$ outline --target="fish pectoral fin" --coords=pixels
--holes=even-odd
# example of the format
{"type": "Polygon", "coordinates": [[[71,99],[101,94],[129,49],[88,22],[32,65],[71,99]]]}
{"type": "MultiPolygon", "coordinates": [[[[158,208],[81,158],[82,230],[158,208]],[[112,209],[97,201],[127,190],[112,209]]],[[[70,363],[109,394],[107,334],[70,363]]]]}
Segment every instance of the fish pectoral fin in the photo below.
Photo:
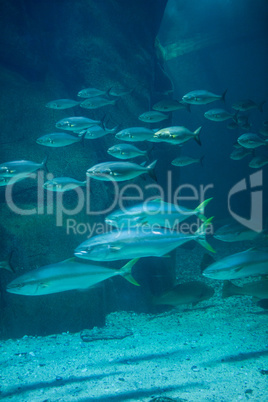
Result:
{"type": "Polygon", "coordinates": [[[235,272],[239,272],[243,267],[243,265],[239,266],[237,266],[234,270],[235,272]]]}
{"type": "Polygon", "coordinates": [[[111,251],[120,251],[122,247],[119,243],[118,245],[110,245],[109,248],[111,251]]]}

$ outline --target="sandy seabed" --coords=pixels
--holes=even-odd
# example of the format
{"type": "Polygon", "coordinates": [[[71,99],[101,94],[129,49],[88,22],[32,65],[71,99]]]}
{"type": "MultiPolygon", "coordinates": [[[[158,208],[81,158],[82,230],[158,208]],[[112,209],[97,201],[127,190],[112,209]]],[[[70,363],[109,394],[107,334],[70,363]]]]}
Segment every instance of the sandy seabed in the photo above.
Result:
{"type": "MultiPolygon", "coordinates": [[[[39,337],[25,336],[21,339],[0,341],[1,358],[0,389],[0,399],[5,400],[28,402],[81,401],[150,401],[156,397],[168,397],[178,401],[215,401],[219,402],[242,401],[268,401],[268,311],[257,306],[248,296],[242,297],[237,296],[223,300],[220,296],[221,282],[205,280],[207,284],[215,284],[215,295],[209,300],[200,303],[194,307],[184,305],[177,309],[162,312],[158,314],[139,314],[132,312],[113,312],[106,317],[106,326],[102,331],[118,335],[127,330],[129,335],[121,339],[103,339],[86,342],[81,339],[80,333],[66,333],[39,337]]],[[[189,252],[182,253],[180,257],[181,264],[188,259],[188,265],[195,264],[195,259],[200,259],[199,248],[189,263],[189,252]]]]}

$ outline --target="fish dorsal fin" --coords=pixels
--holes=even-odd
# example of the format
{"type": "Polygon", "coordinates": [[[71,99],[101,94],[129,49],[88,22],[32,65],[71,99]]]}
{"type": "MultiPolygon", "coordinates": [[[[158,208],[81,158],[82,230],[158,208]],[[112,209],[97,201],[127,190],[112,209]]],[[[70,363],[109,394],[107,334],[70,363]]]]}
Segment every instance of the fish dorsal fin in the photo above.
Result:
{"type": "Polygon", "coordinates": [[[242,268],[243,270],[243,265],[239,265],[241,266],[237,266],[234,270],[235,272],[239,272],[242,268]]]}

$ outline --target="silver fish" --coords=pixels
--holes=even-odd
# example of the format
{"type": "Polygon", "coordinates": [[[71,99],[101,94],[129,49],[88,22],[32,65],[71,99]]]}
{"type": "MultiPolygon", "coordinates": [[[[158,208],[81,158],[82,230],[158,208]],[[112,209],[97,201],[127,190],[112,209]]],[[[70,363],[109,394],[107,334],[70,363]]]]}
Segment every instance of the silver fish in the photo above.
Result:
{"type": "Polygon", "coordinates": [[[223,121],[230,119],[234,119],[236,122],[236,113],[232,114],[223,109],[210,109],[204,113],[204,116],[208,119],[212,121],[220,122],[223,121]]]}
{"type": "Polygon", "coordinates": [[[203,282],[199,281],[190,281],[192,282],[187,282],[180,284],[178,284],[171,289],[159,296],[153,297],[152,302],[156,305],[170,305],[175,307],[184,304],[192,304],[193,306],[202,301],[206,300],[210,298],[214,295],[214,289],[203,282]]]}
{"type": "Polygon", "coordinates": [[[253,101],[249,99],[245,99],[237,102],[232,105],[232,108],[236,110],[243,111],[247,111],[256,108],[262,112],[263,110],[263,106],[266,101],[262,101],[262,102],[258,104],[253,101]]]}
{"type": "Polygon", "coordinates": [[[216,230],[214,234],[214,238],[226,242],[250,241],[252,241],[256,239],[261,237],[263,235],[262,233],[251,230],[246,227],[245,226],[238,223],[230,223],[232,224],[227,224],[223,226],[216,230]]]}
{"type": "Polygon", "coordinates": [[[236,148],[230,155],[230,158],[233,160],[240,160],[247,156],[252,154],[252,150],[245,148],[241,146],[240,148],[236,148]]]}
{"type": "Polygon", "coordinates": [[[10,272],[15,273],[15,271],[12,265],[11,264],[11,260],[13,252],[11,252],[9,256],[8,260],[0,261],[0,269],[4,269],[10,272]]]}
{"type": "Polygon", "coordinates": [[[192,216],[196,216],[203,221],[207,220],[204,214],[204,209],[208,203],[213,199],[210,198],[205,200],[193,210],[187,208],[183,206],[165,202],[161,199],[156,199],[142,203],[136,204],[130,207],[114,211],[105,218],[105,222],[110,225],[119,228],[126,226],[129,227],[133,227],[143,225],[150,225],[148,226],[158,225],[161,227],[175,228],[175,226],[192,216]]]}
{"type": "Polygon", "coordinates": [[[143,156],[147,155],[147,151],[145,151],[141,150],[134,146],[129,144],[118,144],[111,147],[107,150],[108,154],[109,154],[119,159],[127,159],[134,158],[139,156],[143,156]]]}
{"type": "Polygon", "coordinates": [[[161,129],[154,133],[154,138],[155,138],[159,141],[170,142],[168,143],[177,144],[182,144],[190,140],[190,139],[194,139],[199,145],[201,145],[200,136],[200,132],[202,127],[200,127],[193,132],[192,132],[185,127],[181,126],[172,126],[174,127],[169,127],[161,129]]]}
{"type": "Polygon", "coordinates": [[[61,120],[56,123],[56,128],[58,128],[64,130],[74,131],[81,130],[91,127],[91,126],[101,124],[101,121],[99,121],[93,120],[85,117],[79,116],[81,117],[68,117],[61,120]]]}
{"type": "Polygon", "coordinates": [[[46,169],[47,156],[41,163],[36,163],[31,161],[23,160],[7,162],[0,165],[0,178],[12,178],[17,175],[22,174],[26,174],[26,175],[34,172],[40,169],[46,169]]]}
{"type": "Polygon", "coordinates": [[[260,155],[261,156],[255,156],[249,163],[249,167],[257,169],[262,167],[268,164],[268,157],[260,155]]]}
{"type": "Polygon", "coordinates": [[[142,127],[132,127],[121,130],[114,136],[118,139],[131,142],[135,142],[147,140],[152,139],[154,135],[154,131],[150,129],[142,127]]]}
{"type": "Polygon", "coordinates": [[[112,100],[102,97],[95,97],[91,98],[88,98],[82,102],[80,103],[80,107],[87,109],[96,109],[104,106],[111,105],[115,105],[115,104],[117,100],[112,100]]]}
{"type": "Polygon", "coordinates": [[[268,252],[258,249],[249,249],[249,250],[234,254],[226,257],[208,266],[203,272],[204,276],[212,279],[225,280],[239,279],[241,278],[253,276],[266,275],[268,274],[268,252]]]}
{"type": "Polygon", "coordinates": [[[86,289],[92,286],[116,275],[120,275],[133,284],[138,285],[138,284],[132,276],[131,271],[132,266],[137,262],[137,259],[130,261],[119,270],[111,269],[103,266],[83,263],[72,258],[67,260],[35,269],[15,279],[7,285],[7,292],[17,294],[28,296],[37,296],[80,289],[86,289]]]}
{"type": "Polygon", "coordinates": [[[72,190],[78,187],[82,187],[86,186],[86,181],[79,181],[75,179],[67,177],[57,177],[50,180],[46,181],[43,186],[46,190],[58,192],[63,192],[72,190]]]}
{"type": "Polygon", "coordinates": [[[86,88],[84,89],[79,91],[77,95],[78,95],[78,97],[86,98],[90,98],[104,95],[108,92],[107,91],[103,91],[95,88],[86,88]]]}
{"type": "Polygon", "coordinates": [[[83,138],[83,136],[78,137],[67,133],[63,133],[57,132],[59,133],[55,133],[47,134],[38,138],[36,141],[37,144],[49,147],[62,147],[74,144],[74,143],[81,142],[83,138]]]}
{"type": "Polygon", "coordinates": [[[139,227],[110,232],[100,235],[95,236],[84,242],[75,249],[75,256],[84,259],[99,261],[110,261],[135,258],[152,256],[159,257],[166,255],[167,253],[189,241],[194,240],[210,251],[214,251],[205,238],[206,227],[209,220],[206,220],[194,234],[183,234],[176,231],[163,228],[153,229],[149,227],[139,227]]]}
{"type": "Polygon", "coordinates": [[[108,129],[104,124],[103,127],[97,125],[93,125],[95,126],[90,127],[84,131],[80,132],[80,134],[83,134],[85,139],[95,139],[100,138],[109,134],[113,134],[117,131],[119,126],[115,126],[114,128],[110,129],[108,129]]]}
{"type": "Polygon", "coordinates": [[[120,85],[114,85],[109,91],[109,95],[116,97],[121,97],[129,94],[133,92],[134,89],[129,89],[120,85]]]}
{"type": "Polygon", "coordinates": [[[137,164],[132,162],[106,162],[98,164],[94,166],[87,170],[86,175],[95,179],[103,181],[123,181],[132,179],[139,176],[144,173],[152,173],[157,161],[154,161],[146,167],[137,164]]]}
{"type": "Polygon", "coordinates": [[[220,100],[225,101],[225,98],[227,90],[226,89],[222,95],[217,95],[213,93],[206,90],[196,90],[188,93],[182,97],[182,100],[187,103],[192,104],[198,105],[202,105],[210,103],[214,101],[220,100]]]}
{"type": "Polygon", "coordinates": [[[153,109],[160,112],[170,112],[182,109],[187,109],[190,113],[190,104],[184,103],[186,102],[176,100],[168,99],[163,99],[152,106],[152,110],[153,109]]]}
{"type": "Polygon", "coordinates": [[[243,295],[250,296],[256,299],[260,299],[260,300],[268,298],[268,280],[263,279],[263,280],[253,282],[244,284],[242,287],[234,285],[234,284],[229,281],[225,281],[223,287],[222,292],[222,296],[223,298],[227,298],[236,295],[243,295]]]}
{"type": "Polygon", "coordinates": [[[80,102],[74,100],[66,99],[59,99],[52,101],[48,102],[45,106],[48,108],[53,109],[59,109],[61,110],[74,107],[75,106],[79,105],[80,102]]]}
{"type": "Polygon", "coordinates": [[[138,117],[139,119],[140,120],[147,123],[153,123],[162,121],[169,118],[169,116],[162,113],[163,112],[153,111],[147,111],[149,112],[145,112],[138,117]]]}
{"type": "Polygon", "coordinates": [[[227,128],[231,130],[235,129],[239,127],[239,125],[236,121],[232,121],[227,124],[227,128]]]}
{"type": "Polygon", "coordinates": [[[253,149],[259,147],[263,145],[268,145],[268,140],[264,140],[256,134],[250,133],[246,133],[248,134],[242,134],[237,140],[239,144],[246,148],[253,149]]]}
{"type": "Polygon", "coordinates": [[[193,158],[186,156],[181,156],[176,158],[170,163],[174,166],[176,166],[181,167],[190,165],[196,163],[200,163],[202,167],[203,166],[203,162],[204,156],[203,156],[200,158],[193,158]]]}

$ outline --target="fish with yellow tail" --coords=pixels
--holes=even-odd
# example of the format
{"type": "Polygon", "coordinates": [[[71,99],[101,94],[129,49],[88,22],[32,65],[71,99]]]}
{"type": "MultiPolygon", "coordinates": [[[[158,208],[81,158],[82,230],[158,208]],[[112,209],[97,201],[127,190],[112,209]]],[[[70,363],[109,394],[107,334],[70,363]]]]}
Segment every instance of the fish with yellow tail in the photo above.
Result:
{"type": "Polygon", "coordinates": [[[6,292],[28,296],[38,296],[68,291],[71,290],[86,289],[116,275],[120,275],[133,284],[139,286],[131,274],[131,269],[138,259],[133,259],[126,264],[119,270],[115,270],[107,267],[80,262],[73,258],[71,258],[64,261],[54,264],[47,265],[31,271],[15,279],[7,285],[6,292]]]}
{"type": "Polygon", "coordinates": [[[211,252],[215,252],[206,240],[206,229],[211,222],[212,218],[208,218],[193,234],[186,234],[167,228],[158,227],[142,226],[114,231],[95,236],[87,240],[77,247],[75,251],[75,256],[79,258],[100,261],[110,261],[154,256],[155,257],[163,257],[174,249],[192,240],[196,241],[205,248],[211,252]]]}

